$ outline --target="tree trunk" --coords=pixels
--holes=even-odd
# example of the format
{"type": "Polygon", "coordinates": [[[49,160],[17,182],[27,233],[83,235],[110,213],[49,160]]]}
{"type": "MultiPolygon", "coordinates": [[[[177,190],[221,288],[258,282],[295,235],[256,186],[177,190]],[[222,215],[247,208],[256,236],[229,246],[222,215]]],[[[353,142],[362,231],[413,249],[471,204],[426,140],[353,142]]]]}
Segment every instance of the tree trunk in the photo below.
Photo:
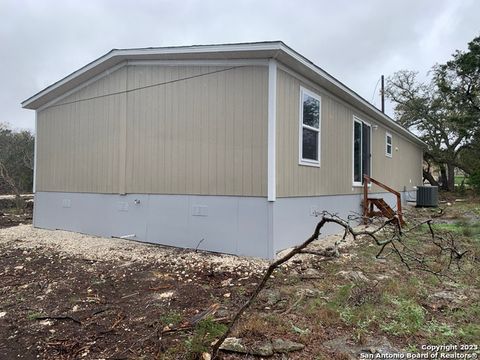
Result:
{"type": "Polygon", "coordinates": [[[441,176],[440,174],[441,182],[441,188],[444,190],[448,191],[448,182],[447,171],[444,165],[442,165],[441,167],[440,165],[440,170],[441,176]]]}
{"type": "Polygon", "coordinates": [[[432,186],[435,186],[440,187],[440,185],[438,181],[436,181],[432,174],[429,171],[423,170],[423,178],[429,182],[432,186]]]}
{"type": "Polygon", "coordinates": [[[454,191],[455,189],[455,165],[448,163],[450,164],[447,164],[448,173],[447,178],[447,186],[449,191],[454,191]]]}

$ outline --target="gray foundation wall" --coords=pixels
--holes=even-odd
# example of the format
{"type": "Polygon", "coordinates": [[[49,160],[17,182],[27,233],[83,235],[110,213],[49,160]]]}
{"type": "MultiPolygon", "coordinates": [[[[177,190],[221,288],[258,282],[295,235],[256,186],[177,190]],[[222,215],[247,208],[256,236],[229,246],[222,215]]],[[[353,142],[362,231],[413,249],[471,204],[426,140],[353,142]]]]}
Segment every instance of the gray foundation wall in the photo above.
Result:
{"type": "MultiPolygon", "coordinates": [[[[273,203],[262,197],[171,195],[133,194],[124,195],[56,192],[37,192],[35,196],[34,219],[34,227],[65,230],[106,237],[121,237],[165,245],[204,250],[239,255],[273,258],[278,251],[301,243],[312,234],[315,226],[320,218],[314,215],[326,210],[347,220],[349,215],[360,214],[361,194],[309,197],[279,198],[273,203]]],[[[337,225],[329,223],[322,231],[323,236],[339,232],[343,230],[337,225]]],[[[394,209],[395,199],[392,194],[371,194],[375,197],[383,197],[394,209]]]]}
{"type": "MultiPolygon", "coordinates": [[[[314,231],[315,227],[320,220],[320,216],[314,216],[324,211],[337,215],[343,219],[356,218],[362,214],[361,202],[363,198],[363,194],[354,194],[352,195],[344,195],[301,197],[277,198],[274,206],[273,219],[274,228],[273,226],[274,249],[275,253],[283,249],[298,245],[311,236],[314,231]]],[[[396,210],[396,199],[394,195],[390,193],[376,193],[374,194],[369,194],[369,197],[383,198],[392,208],[396,210]]],[[[344,230],[337,224],[326,224],[322,229],[320,237],[338,233],[344,230]]],[[[358,225],[358,221],[352,220],[352,226],[358,225]]],[[[404,197],[402,194],[402,203],[404,197]]]]}
{"type": "Polygon", "coordinates": [[[232,254],[270,258],[274,257],[272,238],[269,229],[271,210],[265,198],[249,197],[132,194],[124,195],[52,192],[37,192],[35,196],[34,227],[50,229],[59,229],[106,237],[118,237],[135,235],[128,238],[166,245],[205,250],[232,254]]]}

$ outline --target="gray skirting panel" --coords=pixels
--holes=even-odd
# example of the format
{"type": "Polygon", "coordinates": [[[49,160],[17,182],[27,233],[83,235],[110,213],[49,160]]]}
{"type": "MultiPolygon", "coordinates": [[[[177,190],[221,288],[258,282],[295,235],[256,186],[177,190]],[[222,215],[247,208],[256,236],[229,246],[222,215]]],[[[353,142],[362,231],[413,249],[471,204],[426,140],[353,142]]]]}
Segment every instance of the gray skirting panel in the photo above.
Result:
{"type": "MultiPolygon", "coordinates": [[[[59,229],[106,237],[121,237],[165,245],[199,249],[217,252],[266,258],[273,258],[277,251],[299,244],[310,235],[319,219],[315,214],[324,210],[335,213],[344,218],[360,211],[361,195],[349,195],[285,198],[279,198],[273,203],[262,197],[213,196],[138,194],[127,195],[55,192],[37,192],[35,196],[34,227],[50,229],[59,229]]],[[[329,225],[321,233],[325,235],[342,231],[338,226],[329,225]]],[[[394,199],[382,194],[390,204],[394,199]]]]}

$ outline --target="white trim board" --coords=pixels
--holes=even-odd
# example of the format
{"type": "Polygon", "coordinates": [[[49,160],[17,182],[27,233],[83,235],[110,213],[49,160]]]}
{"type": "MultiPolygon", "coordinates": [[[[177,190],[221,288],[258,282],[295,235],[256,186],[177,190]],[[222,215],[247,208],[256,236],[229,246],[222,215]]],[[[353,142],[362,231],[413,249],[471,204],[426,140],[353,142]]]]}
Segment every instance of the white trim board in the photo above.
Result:
{"type": "Polygon", "coordinates": [[[35,122],[34,127],[35,125],[34,132],[35,130],[34,145],[34,155],[33,174],[33,187],[32,192],[35,193],[36,191],[36,187],[37,167],[37,148],[38,140],[37,142],[38,134],[38,110],[35,110],[35,122]]]}
{"type": "Polygon", "coordinates": [[[223,60],[128,60],[127,63],[128,65],[137,66],[268,66],[269,62],[267,59],[248,59],[242,60],[228,59],[223,60]]]}
{"type": "Polygon", "coordinates": [[[276,92],[277,88],[277,63],[274,59],[269,60],[268,73],[268,130],[267,157],[268,161],[267,178],[267,185],[268,201],[276,201],[276,108],[277,96],[276,92]]]}

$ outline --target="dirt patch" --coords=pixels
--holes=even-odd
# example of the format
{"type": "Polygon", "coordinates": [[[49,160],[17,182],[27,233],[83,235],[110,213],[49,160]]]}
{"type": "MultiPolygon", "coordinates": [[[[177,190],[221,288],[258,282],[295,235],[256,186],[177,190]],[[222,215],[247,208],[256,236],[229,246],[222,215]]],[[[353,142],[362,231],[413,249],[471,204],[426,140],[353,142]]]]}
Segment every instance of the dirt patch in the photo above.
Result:
{"type": "MultiPolygon", "coordinates": [[[[230,317],[251,294],[268,262],[256,259],[184,250],[117,239],[109,239],[67,232],[35,229],[29,224],[0,229],[0,359],[103,359],[191,359],[203,351],[200,343],[211,344],[210,334],[218,329],[217,325],[227,323],[230,317]],[[220,306],[209,322],[198,328],[162,333],[165,328],[174,329],[215,305],[220,306]]],[[[303,350],[289,353],[288,359],[345,359],[357,357],[359,351],[381,351],[385,346],[411,352],[419,345],[437,342],[457,344],[474,342],[480,334],[478,266],[480,239],[475,232],[467,236],[460,230],[457,234],[468,253],[467,266],[449,281],[437,279],[430,274],[409,271],[395,257],[375,258],[379,248],[365,238],[353,243],[350,238],[340,247],[339,257],[323,258],[309,254],[294,259],[274,273],[266,288],[232,334],[250,345],[275,339],[289,340],[306,345],[303,350]],[[372,339],[382,339],[382,343],[372,344],[372,339]]],[[[407,221],[415,217],[421,220],[439,211],[406,208],[407,221]]],[[[318,250],[333,246],[339,237],[334,236],[314,243],[313,249],[318,250]]],[[[478,203],[465,205],[453,205],[451,211],[478,213],[478,203]]],[[[222,352],[222,359],[244,359],[244,355],[222,352]]],[[[272,359],[282,359],[282,355],[276,354],[272,359]]]]}
{"type": "Polygon", "coordinates": [[[234,272],[217,270],[207,271],[202,267],[196,269],[169,259],[128,262],[124,260],[94,260],[38,246],[16,246],[10,242],[3,242],[0,246],[2,254],[0,258],[0,285],[0,311],[5,314],[0,318],[0,359],[16,358],[27,359],[44,358],[67,359],[80,357],[89,359],[108,358],[138,358],[142,356],[151,357],[174,345],[178,338],[174,336],[160,339],[156,332],[166,326],[173,314],[183,321],[206,309],[214,303],[219,303],[228,308],[234,307],[244,300],[257,278],[249,268],[238,267],[234,272]],[[227,278],[233,279],[234,285],[226,288],[220,284],[227,278]],[[250,275],[247,279],[243,276],[247,271],[250,275]],[[227,300],[224,296],[227,292],[231,294],[227,300]]]}

